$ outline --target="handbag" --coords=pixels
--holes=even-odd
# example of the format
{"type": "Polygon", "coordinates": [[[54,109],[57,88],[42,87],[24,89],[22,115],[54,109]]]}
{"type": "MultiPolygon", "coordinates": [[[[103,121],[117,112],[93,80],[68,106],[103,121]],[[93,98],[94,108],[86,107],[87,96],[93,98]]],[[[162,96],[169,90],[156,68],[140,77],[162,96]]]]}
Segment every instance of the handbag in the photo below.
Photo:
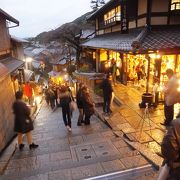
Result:
{"type": "Polygon", "coordinates": [[[70,110],[73,111],[77,109],[77,105],[75,101],[71,101],[69,105],[70,105],[70,110]]]}

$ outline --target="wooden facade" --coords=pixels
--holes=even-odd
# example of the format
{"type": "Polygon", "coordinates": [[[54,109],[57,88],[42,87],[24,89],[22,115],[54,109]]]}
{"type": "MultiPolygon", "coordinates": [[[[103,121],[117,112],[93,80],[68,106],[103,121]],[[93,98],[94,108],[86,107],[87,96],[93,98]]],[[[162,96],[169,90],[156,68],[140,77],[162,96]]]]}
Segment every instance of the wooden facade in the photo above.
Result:
{"type": "Polygon", "coordinates": [[[0,60],[0,109],[0,152],[4,149],[7,144],[11,139],[14,135],[14,129],[13,131],[14,123],[14,116],[11,108],[13,103],[15,99],[14,93],[15,93],[14,85],[15,81],[14,80],[12,75],[11,77],[11,69],[9,69],[9,65],[7,68],[6,66],[5,59],[6,59],[11,56],[13,52],[12,49],[11,38],[9,34],[9,30],[8,25],[11,24],[7,22],[15,23],[17,27],[19,24],[19,22],[11,16],[9,15],[1,9],[0,10],[0,60]]]}
{"type": "MultiPolygon", "coordinates": [[[[83,44],[85,51],[94,51],[96,55],[96,72],[105,72],[106,67],[112,58],[116,60],[116,62],[120,64],[121,74],[121,82],[126,84],[129,79],[130,74],[134,73],[135,68],[138,64],[142,64],[145,66],[146,74],[149,74],[148,81],[148,87],[151,91],[156,79],[161,86],[167,78],[163,75],[166,68],[171,68],[178,74],[180,74],[179,64],[180,66],[180,44],[179,40],[180,28],[180,1],[178,0],[111,0],[88,19],[91,20],[96,20],[96,37],[88,42],[83,44]],[[120,19],[116,11],[120,6],[120,19]],[[110,23],[106,23],[108,19],[110,23]],[[149,66],[151,70],[147,70],[149,66]]],[[[143,84],[146,86],[147,82],[143,84]]]]}

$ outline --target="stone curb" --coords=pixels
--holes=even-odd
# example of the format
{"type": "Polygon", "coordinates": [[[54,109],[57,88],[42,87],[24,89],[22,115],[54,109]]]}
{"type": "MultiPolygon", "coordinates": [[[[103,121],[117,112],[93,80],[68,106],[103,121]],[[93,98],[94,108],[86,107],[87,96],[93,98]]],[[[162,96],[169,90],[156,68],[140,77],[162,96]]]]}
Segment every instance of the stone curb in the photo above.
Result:
{"type": "Polygon", "coordinates": [[[117,131],[113,130],[113,129],[106,119],[102,114],[97,111],[99,110],[95,110],[95,113],[100,120],[102,121],[111,128],[114,134],[118,137],[124,138],[123,139],[127,144],[135,149],[140,152],[142,156],[143,156],[151,163],[152,163],[155,168],[158,169],[161,167],[163,160],[163,158],[162,158],[156,154],[151,152],[149,149],[142,144],[138,142],[136,142],[130,141],[122,131],[117,131]]]}

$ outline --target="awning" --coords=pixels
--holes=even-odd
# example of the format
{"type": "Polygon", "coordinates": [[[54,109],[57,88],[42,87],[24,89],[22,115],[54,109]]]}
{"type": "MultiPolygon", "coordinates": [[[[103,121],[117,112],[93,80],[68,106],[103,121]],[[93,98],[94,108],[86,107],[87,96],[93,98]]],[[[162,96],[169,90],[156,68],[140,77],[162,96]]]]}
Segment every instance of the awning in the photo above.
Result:
{"type": "Polygon", "coordinates": [[[19,21],[17,20],[7,13],[0,8],[0,15],[10,21],[18,25],[19,25],[19,21]]]}
{"type": "Polygon", "coordinates": [[[30,80],[34,72],[30,70],[24,69],[24,74],[25,82],[31,81],[30,80]]]}
{"type": "Polygon", "coordinates": [[[0,64],[1,63],[7,68],[9,73],[13,73],[12,72],[17,70],[18,68],[23,67],[23,66],[25,62],[12,57],[7,57],[7,58],[0,60],[0,64]]]}

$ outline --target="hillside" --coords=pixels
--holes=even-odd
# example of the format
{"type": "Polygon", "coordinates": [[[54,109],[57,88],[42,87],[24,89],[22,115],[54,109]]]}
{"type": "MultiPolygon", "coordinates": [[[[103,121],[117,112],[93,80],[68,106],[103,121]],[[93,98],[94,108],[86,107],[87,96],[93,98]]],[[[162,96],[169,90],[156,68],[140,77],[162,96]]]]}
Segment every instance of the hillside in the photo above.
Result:
{"type": "Polygon", "coordinates": [[[63,42],[65,37],[71,38],[80,33],[80,31],[86,29],[90,29],[94,28],[94,22],[90,21],[92,22],[87,21],[86,17],[91,14],[92,14],[93,10],[92,12],[89,12],[79,17],[73,21],[68,23],[66,23],[57,28],[57,29],[46,32],[43,32],[36,36],[35,39],[37,41],[42,42],[40,43],[45,43],[56,40],[57,41],[63,42]]]}

